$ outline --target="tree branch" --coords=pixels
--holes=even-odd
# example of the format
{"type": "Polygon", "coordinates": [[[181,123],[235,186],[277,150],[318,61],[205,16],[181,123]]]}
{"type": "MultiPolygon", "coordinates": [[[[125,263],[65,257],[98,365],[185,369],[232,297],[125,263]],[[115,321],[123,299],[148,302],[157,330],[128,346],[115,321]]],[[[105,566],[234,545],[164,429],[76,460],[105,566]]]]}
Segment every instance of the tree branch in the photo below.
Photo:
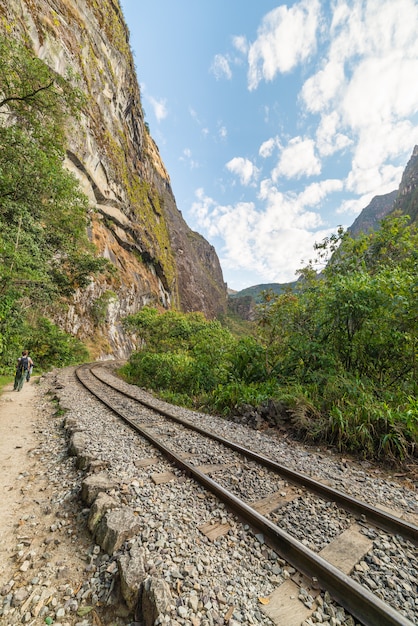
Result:
{"type": "Polygon", "coordinates": [[[40,87],[32,92],[27,94],[24,96],[10,96],[0,101],[0,108],[7,104],[7,103],[16,101],[23,102],[33,99],[37,94],[41,92],[49,89],[55,83],[52,79],[49,84],[40,87]]]}

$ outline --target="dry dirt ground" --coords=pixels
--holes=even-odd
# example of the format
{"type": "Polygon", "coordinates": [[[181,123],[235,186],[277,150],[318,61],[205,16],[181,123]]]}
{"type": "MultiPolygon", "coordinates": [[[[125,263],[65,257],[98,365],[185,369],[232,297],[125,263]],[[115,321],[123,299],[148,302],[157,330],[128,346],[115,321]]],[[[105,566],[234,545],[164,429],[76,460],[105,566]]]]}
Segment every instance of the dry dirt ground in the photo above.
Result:
{"type": "Polygon", "coordinates": [[[39,442],[36,425],[36,416],[33,404],[35,378],[30,383],[25,383],[21,391],[17,392],[12,390],[12,385],[7,386],[0,399],[0,498],[0,569],[1,583],[5,583],[8,576],[14,574],[15,566],[10,557],[16,542],[17,530],[23,530],[23,519],[26,514],[32,515],[36,493],[32,489],[30,495],[26,492],[27,480],[36,473],[36,458],[30,453],[38,448],[39,442]]]}
{"type": "MultiPolygon", "coordinates": [[[[18,392],[13,390],[11,385],[6,386],[0,398],[0,624],[6,626],[24,622],[31,625],[44,624],[47,610],[62,603],[69,587],[75,589],[82,584],[88,552],[91,548],[91,540],[71,510],[71,502],[64,504],[59,494],[66,491],[57,464],[62,443],[56,435],[57,421],[56,408],[52,400],[43,394],[35,377],[18,392]],[[3,613],[8,594],[17,590],[21,588],[20,601],[3,613]],[[33,612],[33,595],[38,605],[33,612]],[[24,605],[31,606],[32,616],[24,605]]],[[[74,615],[63,619],[63,624],[73,624],[82,621],[74,615]]]]}

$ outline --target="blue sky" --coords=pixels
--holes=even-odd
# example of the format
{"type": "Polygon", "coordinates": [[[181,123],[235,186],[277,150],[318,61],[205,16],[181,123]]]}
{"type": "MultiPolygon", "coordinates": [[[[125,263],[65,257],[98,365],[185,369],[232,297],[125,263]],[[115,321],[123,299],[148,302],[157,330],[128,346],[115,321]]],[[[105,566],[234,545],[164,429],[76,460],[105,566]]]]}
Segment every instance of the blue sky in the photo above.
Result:
{"type": "Polygon", "coordinates": [[[267,0],[120,0],[128,27],[146,119],[169,174],[177,205],[190,227],[203,235],[216,249],[228,287],[237,290],[256,284],[295,281],[295,272],[314,256],[313,245],[336,231],[340,224],[347,228],[373,197],[397,189],[404,168],[418,139],[418,3],[414,0],[305,0],[283,3],[267,0]]]}

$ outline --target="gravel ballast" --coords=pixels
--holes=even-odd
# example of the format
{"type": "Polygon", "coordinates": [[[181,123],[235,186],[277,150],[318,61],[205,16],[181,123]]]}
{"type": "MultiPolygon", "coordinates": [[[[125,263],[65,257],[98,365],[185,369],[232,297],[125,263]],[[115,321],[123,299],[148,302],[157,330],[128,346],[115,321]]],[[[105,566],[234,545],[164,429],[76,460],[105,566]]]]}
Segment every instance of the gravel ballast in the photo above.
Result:
{"type": "MultiPolygon", "coordinates": [[[[262,610],[262,600],[294,573],[294,569],[265,544],[262,536],[255,536],[218,501],[167,461],[144,440],[136,436],[76,383],[72,367],[49,374],[42,379],[37,392],[41,444],[35,453],[39,468],[39,479],[47,480],[41,513],[51,522],[37,552],[31,555],[31,546],[17,540],[13,553],[18,574],[10,580],[2,580],[0,618],[5,625],[53,623],[63,626],[105,624],[153,623],[174,626],[210,626],[214,624],[273,624],[262,610]],[[92,520],[92,504],[82,500],[82,482],[88,476],[105,473],[110,483],[107,490],[109,499],[96,517],[104,527],[99,533],[96,519],[92,520]],[[198,529],[206,524],[230,525],[227,533],[212,542],[198,529]],[[71,564],[53,559],[57,545],[77,555],[78,569],[74,572],[71,564]],[[116,515],[123,516],[124,536],[112,537],[111,522],[116,515]],[[79,441],[84,454],[68,456],[70,437],[79,441]],[[173,480],[160,484],[155,482],[155,472],[173,472],[173,480]],[[141,590],[144,614],[136,607],[135,584],[141,590]],[[65,413],[57,415],[51,397],[55,396],[65,413]],[[132,581],[133,573],[142,569],[142,582],[132,581]],[[95,539],[106,535],[107,552],[95,539]],[[143,465],[143,460],[157,458],[158,465],[143,465]],[[94,534],[88,533],[89,520],[94,534]]],[[[370,464],[347,459],[338,454],[306,447],[283,437],[276,437],[215,417],[178,408],[179,415],[185,419],[198,419],[200,425],[274,459],[287,467],[318,478],[330,485],[376,505],[381,504],[413,517],[418,511],[418,498],[413,483],[399,481],[370,464]]],[[[353,576],[394,606],[413,622],[418,620],[417,587],[417,551],[411,544],[364,527],[374,540],[373,550],[354,571],[353,576]]],[[[303,516],[301,525],[306,527],[306,537],[298,538],[319,551],[329,536],[337,535],[352,522],[350,516],[331,505],[312,502],[308,514],[297,506],[297,500],[273,520],[290,528],[293,516],[303,516]],[[316,517],[322,524],[313,532],[316,517]]],[[[320,594],[315,612],[305,623],[355,624],[354,620],[333,604],[327,594],[320,594]]],[[[307,606],[311,599],[301,589],[301,598],[307,606]]],[[[35,518],[26,522],[38,524],[35,518]]]]}

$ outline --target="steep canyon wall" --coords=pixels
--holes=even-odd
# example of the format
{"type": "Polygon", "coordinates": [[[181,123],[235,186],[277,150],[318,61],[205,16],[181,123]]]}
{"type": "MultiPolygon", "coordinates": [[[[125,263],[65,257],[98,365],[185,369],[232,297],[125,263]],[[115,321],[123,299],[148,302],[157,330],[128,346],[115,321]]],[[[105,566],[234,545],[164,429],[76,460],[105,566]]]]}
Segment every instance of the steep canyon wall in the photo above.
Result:
{"type": "Polygon", "coordinates": [[[70,71],[78,76],[79,84],[87,99],[79,121],[68,132],[66,165],[78,178],[91,206],[91,224],[89,235],[102,256],[110,260],[116,271],[112,278],[94,281],[86,290],[78,292],[58,321],[63,328],[90,344],[93,357],[126,357],[132,349],[131,339],[122,330],[121,319],[148,304],[168,308],[174,307],[184,311],[202,311],[207,317],[212,318],[226,311],[227,292],[218,258],[214,249],[203,237],[189,228],[176,205],[168,174],[144,120],[139,87],[129,43],[129,34],[118,0],[0,0],[0,30],[9,36],[30,44],[36,55],[63,77],[70,71]],[[100,305],[105,308],[105,318],[99,326],[91,312],[100,305]]]}

